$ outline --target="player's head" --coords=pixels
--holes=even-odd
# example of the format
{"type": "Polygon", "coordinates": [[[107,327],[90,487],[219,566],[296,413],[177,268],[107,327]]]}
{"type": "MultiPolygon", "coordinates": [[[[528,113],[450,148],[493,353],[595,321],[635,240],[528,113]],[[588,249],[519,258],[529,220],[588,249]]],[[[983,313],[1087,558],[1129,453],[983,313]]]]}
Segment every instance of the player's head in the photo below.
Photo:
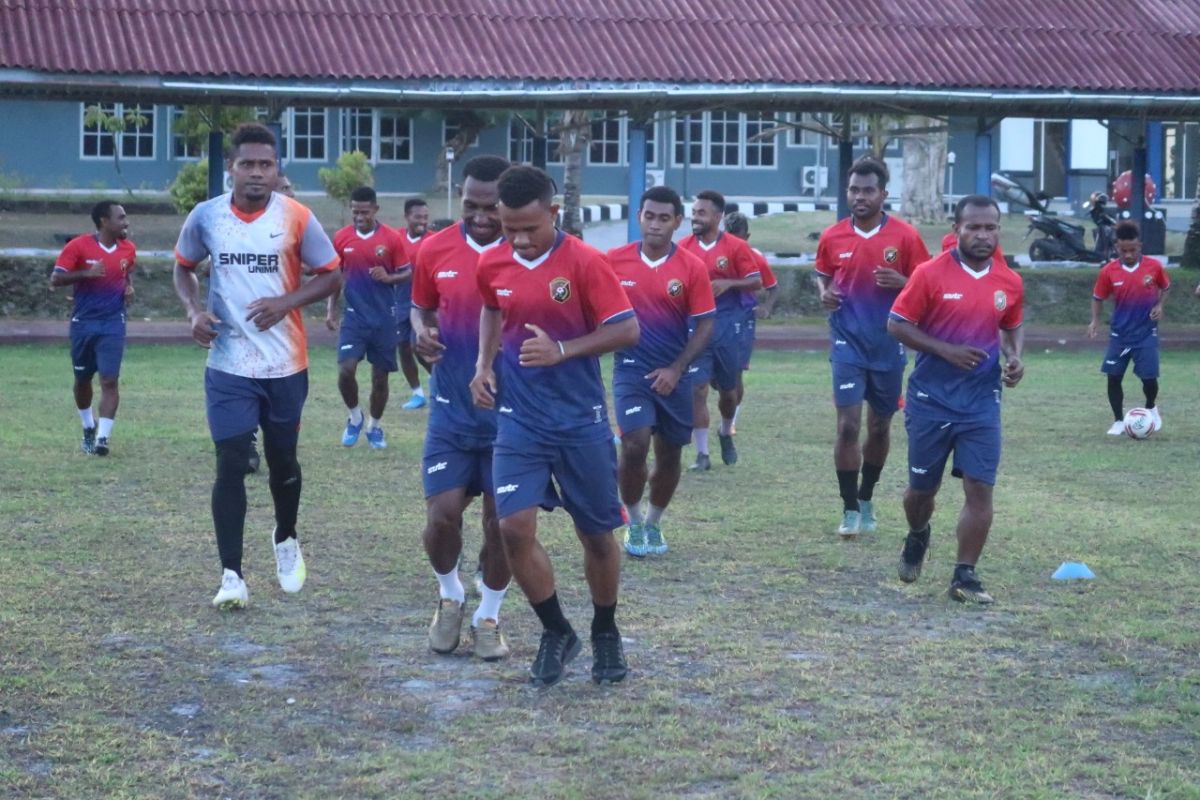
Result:
{"type": "Polygon", "coordinates": [[[467,161],[463,170],[463,182],[460,188],[462,204],[462,218],[472,239],[481,244],[489,244],[501,236],[498,183],[500,177],[512,164],[507,160],[495,155],[479,155],[467,161]]]}
{"type": "Polygon", "coordinates": [[[404,206],[404,217],[409,235],[415,238],[423,236],[427,232],[429,221],[428,203],[422,198],[414,197],[406,200],[404,206]]]}
{"type": "Polygon", "coordinates": [[[848,177],[847,201],[853,216],[856,220],[865,222],[873,220],[881,213],[882,207],[888,195],[886,188],[890,177],[886,164],[875,158],[868,156],[859,159],[851,165],[848,177]]]}
{"type": "Polygon", "coordinates": [[[94,205],[91,212],[91,218],[98,232],[105,238],[118,239],[127,239],[129,225],[126,212],[122,205],[114,201],[108,200],[103,200],[94,205]]]}
{"type": "Polygon", "coordinates": [[[227,168],[232,178],[234,197],[254,202],[262,201],[276,188],[278,166],[276,140],[272,132],[266,126],[256,123],[244,123],[235,130],[231,139],[231,146],[227,160],[227,168]]]}
{"type": "Polygon", "coordinates": [[[295,193],[291,182],[287,175],[283,172],[279,170],[277,177],[275,188],[275,192],[279,193],[291,198],[295,198],[295,193]]]}
{"type": "Polygon", "coordinates": [[[350,207],[353,223],[357,231],[366,234],[376,229],[376,217],[379,209],[377,201],[377,195],[374,189],[368,186],[360,186],[352,191],[350,198],[350,207]]]}
{"type": "Polygon", "coordinates": [[[731,212],[724,217],[724,228],[726,232],[735,237],[744,240],[750,239],[749,218],[740,212],[731,212]]]}
{"type": "Polygon", "coordinates": [[[1129,266],[1135,266],[1140,261],[1142,253],[1142,243],[1140,239],[1140,230],[1138,224],[1131,220],[1124,220],[1115,227],[1115,246],[1117,255],[1121,262],[1129,266]]]}
{"type": "Polygon", "coordinates": [[[683,205],[679,194],[671,188],[664,186],[656,186],[649,189],[642,195],[639,208],[639,224],[643,244],[657,252],[668,248],[675,232],[683,221],[683,205]]]}
{"type": "Polygon", "coordinates": [[[1000,223],[1000,212],[997,204],[989,195],[966,195],[957,202],[954,212],[954,229],[958,239],[958,249],[961,256],[979,262],[987,261],[993,255],[999,243],[1000,223]]]}
{"type": "Polygon", "coordinates": [[[554,182],[547,173],[536,167],[522,165],[510,167],[502,174],[498,182],[500,220],[504,234],[516,253],[523,259],[533,260],[548,252],[555,242],[557,234],[556,224],[559,207],[553,200],[556,190],[554,182]]]}
{"type": "Polygon", "coordinates": [[[693,234],[702,238],[712,234],[718,230],[721,218],[724,213],[726,205],[724,196],[715,190],[703,190],[697,194],[692,206],[691,222],[693,234]]]}

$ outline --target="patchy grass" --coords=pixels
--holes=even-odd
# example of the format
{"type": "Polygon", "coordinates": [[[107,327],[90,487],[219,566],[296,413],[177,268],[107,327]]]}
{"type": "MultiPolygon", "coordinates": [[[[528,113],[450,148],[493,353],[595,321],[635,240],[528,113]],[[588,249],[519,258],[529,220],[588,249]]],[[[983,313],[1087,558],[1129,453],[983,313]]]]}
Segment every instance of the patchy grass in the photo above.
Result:
{"type": "MultiPolygon", "coordinates": [[[[997,493],[997,519],[980,573],[999,603],[990,609],[963,608],[945,599],[960,492],[949,480],[934,522],[933,552],[920,583],[902,586],[893,572],[902,534],[903,425],[895,424],[893,458],[878,493],[882,533],[847,544],[832,534],[840,509],[831,462],[833,421],[824,354],[758,354],[739,423],[739,466],[686,477],[666,519],[672,551],[664,558],[625,563],[619,616],[633,673],[625,685],[600,689],[589,682],[587,647],[564,684],[542,693],[527,688],[525,671],[536,649],[536,621],[515,587],[502,613],[514,656],[499,665],[430,654],[424,639],[437,589],[420,547],[423,512],[417,468],[425,414],[388,409],[389,451],[339,447],[342,419],[331,349],[316,350],[301,449],[306,484],[300,525],[311,575],[302,595],[283,596],[271,575],[269,495],[264,475],[250,476],[246,564],[252,606],[241,614],[219,614],[207,605],[220,577],[208,513],[212,455],[203,419],[202,352],[188,347],[129,347],[112,457],[79,456],[65,347],[25,346],[0,349],[5,544],[0,554],[0,780],[5,798],[284,797],[611,797],[1200,798],[1200,683],[1194,504],[1200,354],[1163,353],[1163,432],[1145,443],[1103,436],[1109,416],[1095,354],[1031,353],[1027,381],[1006,397],[1006,452],[997,493]],[[1086,561],[1099,577],[1086,585],[1058,585],[1048,575],[1067,559],[1086,561]]],[[[554,561],[567,614],[585,631],[589,615],[579,550],[562,511],[542,517],[542,537],[554,561]]],[[[468,563],[479,540],[474,508],[468,514],[468,563]]]]}

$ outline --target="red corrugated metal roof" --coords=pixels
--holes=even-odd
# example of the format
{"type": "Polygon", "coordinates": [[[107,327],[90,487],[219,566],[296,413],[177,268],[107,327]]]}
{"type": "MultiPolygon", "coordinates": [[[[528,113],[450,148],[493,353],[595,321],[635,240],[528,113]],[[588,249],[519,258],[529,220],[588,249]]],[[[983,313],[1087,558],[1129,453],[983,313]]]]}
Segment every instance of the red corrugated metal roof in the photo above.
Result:
{"type": "Polygon", "coordinates": [[[198,76],[338,81],[362,79],[718,83],[761,83],[1097,91],[1200,92],[1200,2],[1193,0],[869,0],[690,0],[681,3],[632,0],[253,0],[0,0],[0,66],[48,73],[198,76]]]}

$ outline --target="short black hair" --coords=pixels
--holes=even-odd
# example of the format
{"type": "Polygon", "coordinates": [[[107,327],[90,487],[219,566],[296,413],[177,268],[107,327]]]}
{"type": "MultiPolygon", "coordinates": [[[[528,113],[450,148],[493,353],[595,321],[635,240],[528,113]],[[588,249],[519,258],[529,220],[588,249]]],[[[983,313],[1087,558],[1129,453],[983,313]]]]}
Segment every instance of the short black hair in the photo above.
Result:
{"type": "Polygon", "coordinates": [[[404,215],[406,216],[411,212],[413,208],[427,206],[427,202],[422,198],[418,197],[414,197],[406,200],[404,204],[404,215]]]}
{"type": "Polygon", "coordinates": [[[965,208],[969,206],[980,207],[985,207],[989,206],[996,209],[998,215],[1001,212],[996,201],[990,196],[979,194],[973,194],[962,197],[955,205],[953,219],[955,224],[961,222],[962,213],[965,208]]]}
{"type": "Polygon", "coordinates": [[[456,224],[456,221],[450,218],[438,218],[431,221],[428,226],[428,232],[436,232],[451,227],[456,224]]]}
{"type": "Polygon", "coordinates": [[[748,235],[749,231],[749,219],[745,214],[735,211],[725,215],[724,222],[725,230],[732,235],[739,236],[748,235]]]}
{"type": "Polygon", "coordinates": [[[534,202],[539,202],[546,206],[551,203],[556,192],[556,187],[552,178],[544,171],[535,167],[523,165],[509,167],[499,177],[498,190],[500,202],[509,209],[522,208],[534,202]]]}
{"type": "Polygon", "coordinates": [[[94,224],[97,229],[101,226],[103,220],[108,219],[111,215],[113,207],[120,205],[118,202],[110,200],[103,200],[94,205],[91,212],[91,217],[94,224]]]}
{"type": "Polygon", "coordinates": [[[231,138],[231,153],[236,153],[241,144],[268,144],[278,153],[277,143],[274,135],[269,128],[259,123],[243,123],[236,128],[231,138]]]}
{"type": "Polygon", "coordinates": [[[890,179],[890,172],[886,164],[873,156],[865,156],[852,163],[847,175],[859,175],[863,176],[876,175],[879,189],[885,189],[890,179]]]}
{"type": "Polygon", "coordinates": [[[706,200],[712,203],[717,209],[719,213],[723,214],[725,210],[726,204],[725,198],[721,193],[711,189],[707,189],[697,193],[695,200],[706,200]]]}
{"type": "Polygon", "coordinates": [[[680,195],[674,190],[666,186],[654,186],[644,192],[640,199],[639,210],[643,208],[647,201],[673,205],[676,216],[683,216],[683,204],[680,195]]]}
{"type": "Polygon", "coordinates": [[[463,170],[463,179],[472,178],[477,181],[488,183],[497,181],[504,172],[512,166],[511,162],[501,157],[493,155],[481,155],[474,157],[465,163],[463,170]]]}
{"type": "Polygon", "coordinates": [[[1132,220],[1122,220],[1115,228],[1115,238],[1119,241],[1136,241],[1140,239],[1140,229],[1137,223],[1132,220]]]}
{"type": "Polygon", "coordinates": [[[372,187],[366,186],[360,186],[352,191],[350,198],[351,202],[365,202],[373,204],[377,204],[377,193],[372,187]]]}

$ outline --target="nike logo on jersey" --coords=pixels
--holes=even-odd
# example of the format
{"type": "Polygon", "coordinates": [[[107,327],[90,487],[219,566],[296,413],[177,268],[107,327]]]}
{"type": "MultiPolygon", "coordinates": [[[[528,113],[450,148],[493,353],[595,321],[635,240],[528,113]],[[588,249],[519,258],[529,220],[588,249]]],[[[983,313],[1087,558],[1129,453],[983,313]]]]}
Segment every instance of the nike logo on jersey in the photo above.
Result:
{"type": "Polygon", "coordinates": [[[284,232],[280,232],[271,233],[269,238],[276,238],[282,236],[284,232]]]}
{"type": "Polygon", "coordinates": [[[506,494],[511,493],[515,491],[519,488],[519,484],[508,484],[496,488],[496,494],[506,494]]]}
{"type": "Polygon", "coordinates": [[[441,272],[436,273],[435,278],[438,279],[451,279],[457,277],[458,273],[459,272],[452,270],[439,271],[441,272]]]}
{"type": "Polygon", "coordinates": [[[441,471],[447,468],[448,463],[443,461],[435,464],[427,469],[427,474],[432,474],[436,472],[441,471]]]}
{"type": "Polygon", "coordinates": [[[627,416],[642,411],[642,406],[638,405],[640,406],[635,406],[628,409],[623,413],[627,416]]]}
{"type": "Polygon", "coordinates": [[[961,300],[963,297],[962,293],[943,293],[943,299],[948,300],[961,300]]]}

